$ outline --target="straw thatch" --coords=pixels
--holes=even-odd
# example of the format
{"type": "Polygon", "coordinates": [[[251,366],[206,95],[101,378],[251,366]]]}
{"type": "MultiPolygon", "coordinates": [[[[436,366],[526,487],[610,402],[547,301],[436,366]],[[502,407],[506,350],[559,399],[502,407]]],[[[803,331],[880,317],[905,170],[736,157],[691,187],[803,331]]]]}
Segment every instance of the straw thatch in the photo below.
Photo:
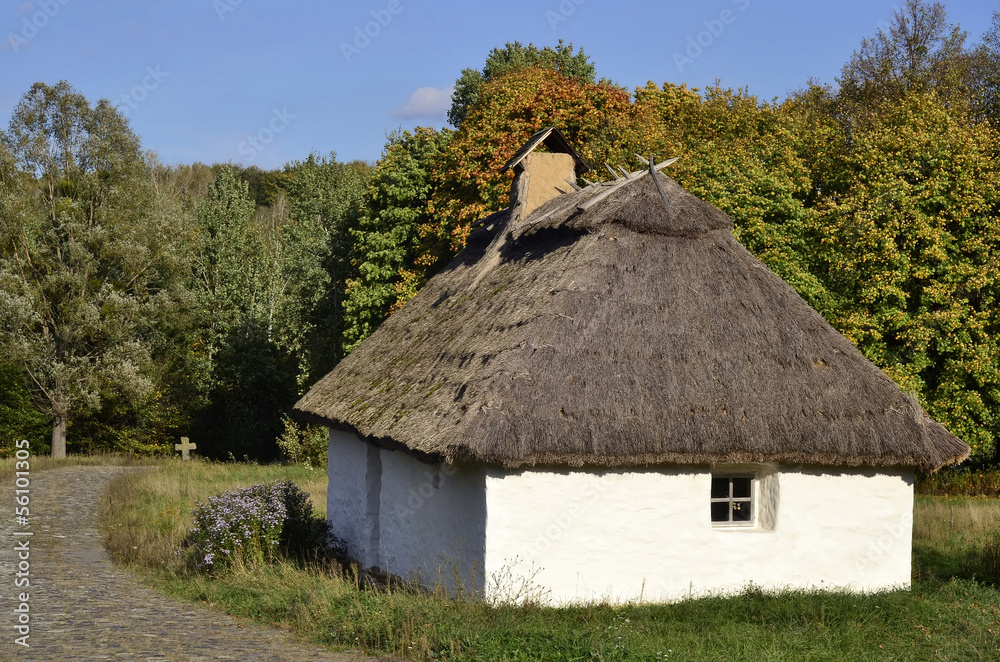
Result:
{"type": "Polygon", "coordinates": [[[381,447],[405,449],[422,459],[475,460],[512,468],[537,464],[623,466],[675,463],[770,462],[849,466],[918,467],[927,471],[967,457],[969,448],[935,421],[793,291],[733,238],[731,218],[658,173],[659,191],[648,173],[558,196],[522,220],[513,208],[470,236],[468,248],[310,391],[296,406],[301,416],[356,433],[381,447]]]}

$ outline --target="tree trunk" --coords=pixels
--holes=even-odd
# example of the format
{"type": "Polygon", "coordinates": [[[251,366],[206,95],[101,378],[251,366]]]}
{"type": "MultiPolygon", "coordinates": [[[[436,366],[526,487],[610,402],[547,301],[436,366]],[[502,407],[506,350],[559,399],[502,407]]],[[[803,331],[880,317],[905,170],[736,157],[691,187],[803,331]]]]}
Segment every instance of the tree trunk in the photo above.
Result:
{"type": "Polygon", "coordinates": [[[51,444],[51,457],[55,459],[61,459],[66,457],[66,416],[62,414],[57,414],[54,419],[53,424],[51,444]]]}

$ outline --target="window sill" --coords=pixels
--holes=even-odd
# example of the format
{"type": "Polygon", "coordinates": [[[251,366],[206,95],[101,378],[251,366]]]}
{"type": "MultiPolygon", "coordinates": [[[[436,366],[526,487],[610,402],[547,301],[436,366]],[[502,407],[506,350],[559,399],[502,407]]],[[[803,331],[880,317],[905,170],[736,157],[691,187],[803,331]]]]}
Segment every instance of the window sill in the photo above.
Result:
{"type": "Polygon", "coordinates": [[[711,527],[713,531],[732,532],[756,532],[769,533],[773,532],[773,529],[761,527],[759,523],[751,525],[718,524],[713,523],[711,527]]]}

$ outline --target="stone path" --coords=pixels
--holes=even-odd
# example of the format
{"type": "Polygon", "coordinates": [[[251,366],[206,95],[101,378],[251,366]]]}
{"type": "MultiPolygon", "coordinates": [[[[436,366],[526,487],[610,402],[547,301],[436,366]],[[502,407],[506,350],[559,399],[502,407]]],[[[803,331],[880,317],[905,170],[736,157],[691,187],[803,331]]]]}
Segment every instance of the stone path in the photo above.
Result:
{"type": "MultiPolygon", "coordinates": [[[[278,629],[256,626],[203,606],[183,602],[155,593],[111,562],[95,524],[95,514],[102,491],[118,472],[134,470],[110,467],[75,467],[48,471],[32,475],[30,489],[33,536],[30,543],[30,648],[15,645],[14,598],[21,590],[14,587],[16,559],[13,515],[5,507],[0,529],[4,539],[0,546],[0,659],[52,661],[75,660],[197,661],[220,660],[352,662],[371,658],[334,653],[299,640],[278,629]]],[[[11,504],[14,486],[6,483],[2,503],[11,504]]]]}

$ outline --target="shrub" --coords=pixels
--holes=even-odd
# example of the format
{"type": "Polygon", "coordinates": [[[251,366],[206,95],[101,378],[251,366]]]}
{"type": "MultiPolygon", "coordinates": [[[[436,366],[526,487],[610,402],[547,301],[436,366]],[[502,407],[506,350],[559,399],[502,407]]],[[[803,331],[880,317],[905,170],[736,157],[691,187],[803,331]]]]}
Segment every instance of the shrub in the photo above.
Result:
{"type": "Polygon", "coordinates": [[[230,567],[234,564],[254,565],[274,562],[280,555],[302,555],[317,552],[326,548],[327,521],[314,516],[308,494],[286,479],[229,491],[209,498],[207,503],[198,502],[192,514],[194,525],[189,531],[185,544],[191,551],[193,563],[199,569],[208,571],[230,567]]]}
{"type": "Polygon", "coordinates": [[[279,449],[286,460],[292,463],[301,463],[311,467],[326,467],[329,438],[326,428],[314,425],[302,425],[285,416],[283,420],[284,432],[276,441],[279,449]]]}
{"type": "Polygon", "coordinates": [[[980,496],[995,498],[1000,497],[1000,468],[994,467],[981,467],[975,469],[963,466],[944,468],[933,474],[918,474],[916,481],[916,493],[920,495],[933,496],[971,497],[980,496]]]}

